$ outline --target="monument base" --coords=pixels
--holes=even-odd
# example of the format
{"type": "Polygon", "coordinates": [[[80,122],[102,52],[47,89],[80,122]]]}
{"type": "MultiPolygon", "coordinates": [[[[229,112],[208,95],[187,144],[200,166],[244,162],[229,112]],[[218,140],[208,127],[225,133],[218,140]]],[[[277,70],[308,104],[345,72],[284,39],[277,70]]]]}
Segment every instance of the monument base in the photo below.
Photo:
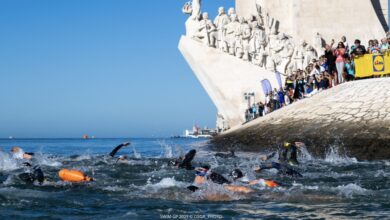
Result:
{"type": "Polygon", "coordinates": [[[323,156],[331,146],[338,146],[348,155],[361,160],[390,159],[390,78],[380,78],[346,83],[318,94],[311,98],[305,99],[242,126],[237,127],[213,139],[214,147],[219,150],[225,150],[232,149],[258,152],[273,149],[285,141],[293,142],[298,141],[306,143],[309,151],[318,156],[323,156]]]}

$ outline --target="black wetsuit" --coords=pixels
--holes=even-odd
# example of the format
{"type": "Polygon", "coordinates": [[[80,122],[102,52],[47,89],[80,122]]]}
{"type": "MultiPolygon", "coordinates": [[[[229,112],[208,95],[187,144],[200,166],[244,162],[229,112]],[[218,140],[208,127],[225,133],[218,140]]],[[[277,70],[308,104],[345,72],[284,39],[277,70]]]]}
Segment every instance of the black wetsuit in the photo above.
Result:
{"type": "Polygon", "coordinates": [[[114,157],[119,150],[123,147],[125,146],[125,144],[121,144],[119,145],[112,150],[112,151],[109,155],[112,157],[114,157]]]}
{"type": "Polygon", "coordinates": [[[299,163],[297,159],[297,146],[293,144],[292,143],[289,147],[285,148],[284,149],[280,154],[279,161],[282,163],[289,163],[295,165],[299,165],[299,163]]]}
{"type": "MultiPolygon", "coordinates": [[[[41,184],[43,183],[45,178],[43,173],[41,169],[38,165],[37,165],[32,168],[32,172],[28,172],[20,174],[19,173],[19,178],[25,182],[28,183],[33,183],[34,181],[38,181],[40,185],[41,184]]],[[[29,163],[26,163],[24,164],[28,167],[29,167],[33,166],[29,163]]]]}
{"type": "MultiPolygon", "coordinates": [[[[231,182],[229,181],[224,177],[220,174],[213,172],[211,172],[208,176],[207,174],[207,179],[211,180],[214,183],[222,185],[223,184],[230,184],[231,182]]],[[[190,186],[189,186],[186,188],[193,192],[197,191],[199,188],[199,187],[192,185],[190,186]]]]}
{"type": "Polygon", "coordinates": [[[275,162],[273,162],[270,164],[264,165],[260,167],[262,169],[260,170],[269,169],[273,169],[273,168],[278,170],[280,174],[285,175],[291,176],[294,177],[302,177],[302,175],[297,171],[288,166],[288,164],[283,164],[275,162]]]}
{"type": "Polygon", "coordinates": [[[185,157],[180,163],[179,161],[178,167],[181,168],[188,170],[193,170],[194,168],[191,163],[194,158],[196,154],[196,150],[190,150],[185,156],[185,157]]]}
{"type": "Polygon", "coordinates": [[[230,184],[230,181],[229,181],[224,177],[220,174],[213,172],[212,172],[206,177],[209,179],[213,182],[219,184],[230,184]]]}

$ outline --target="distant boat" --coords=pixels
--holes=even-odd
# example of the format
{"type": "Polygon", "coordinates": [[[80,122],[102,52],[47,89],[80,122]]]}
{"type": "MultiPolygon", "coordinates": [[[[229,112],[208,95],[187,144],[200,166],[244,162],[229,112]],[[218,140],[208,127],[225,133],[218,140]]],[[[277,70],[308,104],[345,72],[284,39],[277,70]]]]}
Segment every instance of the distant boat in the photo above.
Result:
{"type": "Polygon", "coordinates": [[[210,129],[206,127],[207,128],[202,129],[198,126],[196,125],[194,125],[192,131],[188,130],[185,131],[184,138],[211,138],[217,134],[216,130],[210,129]]]}
{"type": "Polygon", "coordinates": [[[89,139],[89,137],[86,133],[84,136],[83,134],[83,139],[89,139]]]}
{"type": "Polygon", "coordinates": [[[9,139],[14,139],[14,137],[13,136],[9,136],[9,139]]]}

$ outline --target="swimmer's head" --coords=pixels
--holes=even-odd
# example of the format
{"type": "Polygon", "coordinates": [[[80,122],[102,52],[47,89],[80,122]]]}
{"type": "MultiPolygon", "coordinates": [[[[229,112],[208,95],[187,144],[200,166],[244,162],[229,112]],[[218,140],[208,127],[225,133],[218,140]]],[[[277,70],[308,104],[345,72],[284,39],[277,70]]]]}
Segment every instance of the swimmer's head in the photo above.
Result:
{"type": "Polygon", "coordinates": [[[206,165],[195,169],[196,171],[196,175],[199,176],[205,176],[209,170],[210,168],[210,167],[206,165]]]}
{"type": "Polygon", "coordinates": [[[11,150],[12,153],[18,153],[22,151],[20,147],[15,146],[15,148],[14,146],[11,150]]]}
{"type": "Polygon", "coordinates": [[[292,144],[288,142],[284,142],[283,146],[286,148],[290,147],[291,145],[292,144]]]}
{"type": "Polygon", "coordinates": [[[123,155],[122,155],[118,157],[118,160],[128,160],[127,156],[123,155]]]}
{"type": "Polygon", "coordinates": [[[236,180],[242,178],[244,176],[241,170],[240,169],[236,169],[232,171],[230,175],[234,180],[236,180]]]}

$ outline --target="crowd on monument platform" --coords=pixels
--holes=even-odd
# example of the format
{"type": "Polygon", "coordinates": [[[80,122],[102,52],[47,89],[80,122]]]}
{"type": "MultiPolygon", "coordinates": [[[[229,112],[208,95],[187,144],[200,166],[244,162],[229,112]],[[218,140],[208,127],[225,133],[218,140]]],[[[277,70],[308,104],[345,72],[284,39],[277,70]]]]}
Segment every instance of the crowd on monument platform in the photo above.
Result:
{"type": "Polygon", "coordinates": [[[299,69],[295,71],[290,75],[286,77],[285,86],[279,90],[275,89],[266,95],[265,103],[259,102],[249,106],[245,113],[245,118],[247,122],[270,113],[292,103],[311,96],[324,90],[355,79],[355,69],[354,58],[368,54],[382,54],[390,51],[390,32],[388,32],[386,38],[381,39],[380,44],[378,40],[369,40],[367,48],[363,45],[359,39],[355,40],[353,45],[349,46],[346,37],[342,37],[337,45],[333,39],[330,44],[326,44],[323,54],[317,59],[313,59],[307,67],[303,70],[299,69]]]}
{"type": "Polygon", "coordinates": [[[253,103],[248,103],[248,107],[245,113],[245,120],[249,121],[267,114],[292,103],[348,81],[355,80],[355,58],[367,53],[374,54],[387,52],[390,48],[390,33],[381,40],[370,40],[366,48],[357,38],[351,46],[344,35],[339,41],[332,40],[326,44],[320,33],[315,34],[312,44],[302,40],[300,41],[279,30],[278,21],[270,16],[266,11],[259,9],[257,13],[243,17],[237,15],[235,9],[231,8],[225,13],[224,7],[218,8],[218,13],[214,20],[210,20],[207,12],[201,13],[200,6],[200,0],[196,5],[188,3],[183,7],[183,12],[191,15],[186,23],[186,35],[191,38],[202,43],[207,46],[214,48],[269,71],[283,73],[286,77],[284,87],[267,92],[265,102],[253,103]]]}

